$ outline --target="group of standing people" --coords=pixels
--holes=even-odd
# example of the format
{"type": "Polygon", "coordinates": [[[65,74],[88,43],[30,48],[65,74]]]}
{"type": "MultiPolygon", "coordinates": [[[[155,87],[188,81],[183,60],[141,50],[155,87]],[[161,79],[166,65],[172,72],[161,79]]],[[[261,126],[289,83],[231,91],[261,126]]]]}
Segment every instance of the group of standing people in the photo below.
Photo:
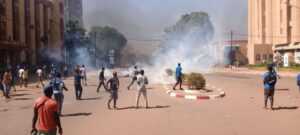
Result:
{"type": "MultiPolygon", "coordinates": [[[[34,135],[56,135],[57,131],[61,134],[63,134],[63,131],[60,120],[60,117],[62,113],[62,109],[64,97],[63,90],[69,91],[68,90],[63,81],[59,72],[57,72],[54,77],[50,80],[49,84],[44,87],[43,90],[44,95],[36,100],[34,104],[34,114],[32,122],[32,128],[31,133],[34,135]],[[54,96],[54,99],[51,97],[54,96]]],[[[98,93],[102,85],[110,94],[110,97],[107,103],[108,109],[111,109],[111,103],[113,100],[113,108],[117,109],[118,92],[120,88],[120,83],[118,75],[115,70],[112,77],[106,81],[105,74],[105,68],[102,68],[99,74],[99,86],[96,88],[98,93]]],[[[137,85],[137,90],[138,88],[136,103],[136,108],[139,108],[139,104],[140,96],[143,95],[146,101],[146,108],[149,108],[148,104],[147,93],[146,85],[148,84],[148,80],[145,75],[144,70],[137,70],[136,66],[132,76],[133,83],[132,81],[129,86],[133,85],[135,82],[137,85]]],[[[84,78],[84,74],[86,75],[86,73],[83,73],[79,66],[76,66],[74,73],[74,83],[76,99],[80,101],[82,94],[82,84],[85,84],[84,78]]]]}
{"type": "MultiPolygon", "coordinates": [[[[44,95],[36,100],[34,104],[34,114],[32,122],[32,128],[31,133],[34,135],[56,135],[58,129],[59,134],[63,134],[63,131],[60,120],[60,116],[62,115],[63,104],[64,100],[64,91],[68,91],[68,89],[63,81],[61,73],[54,69],[52,69],[49,75],[51,77],[49,81],[49,84],[45,86],[42,82],[42,78],[40,79],[40,83],[41,83],[43,87],[43,91],[44,95]],[[52,100],[52,96],[54,97],[52,100]]],[[[75,68],[74,75],[74,79],[75,91],[76,99],[79,100],[81,99],[82,91],[82,83],[84,83],[82,80],[86,77],[86,72],[85,67],[83,70],[84,64],[82,67],[78,66],[75,68]]],[[[42,73],[42,69],[38,69],[37,74],[40,78],[42,73]]],[[[66,71],[63,71],[63,74],[66,75],[66,71]]]]}
{"type": "MultiPolygon", "coordinates": [[[[104,88],[104,89],[110,93],[110,97],[107,103],[108,110],[109,109],[111,109],[111,103],[113,100],[113,108],[116,109],[117,109],[118,92],[120,87],[120,83],[117,72],[115,71],[114,70],[113,75],[106,83],[105,72],[105,68],[102,68],[100,72],[99,73],[99,84],[96,91],[99,92],[99,91],[102,85],[104,88]]],[[[129,91],[130,89],[130,87],[136,83],[137,85],[137,91],[136,104],[136,108],[139,108],[140,95],[141,96],[142,94],[146,102],[146,108],[150,107],[148,105],[147,91],[146,86],[147,84],[148,86],[148,79],[145,75],[144,70],[138,70],[138,68],[139,67],[135,66],[131,76],[131,81],[127,88],[129,91]]]]}
{"type": "Polygon", "coordinates": [[[18,80],[21,89],[24,85],[24,87],[27,87],[28,83],[28,76],[29,72],[28,67],[27,69],[25,65],[24,67],[19,67],[15,70],[11,68],[7,68],[3,74],[0,78],[0,89],[2,92],[5,98],[10,98],[11,89],[14,89],[12,90],[16,91],[16,84],[18,80]]]}

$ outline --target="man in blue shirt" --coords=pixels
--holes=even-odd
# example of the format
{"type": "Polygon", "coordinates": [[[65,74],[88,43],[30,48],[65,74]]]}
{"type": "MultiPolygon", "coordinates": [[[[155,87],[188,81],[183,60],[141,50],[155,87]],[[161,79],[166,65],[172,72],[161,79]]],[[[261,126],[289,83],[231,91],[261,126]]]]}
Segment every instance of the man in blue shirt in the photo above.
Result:
{"type": "Polygon", "coordinates": [[[81,100],[82,92],[82,84],[81,83],[82,77],[80,73],[80,70],[77,68],[75,71],[74,80],[74,84],[75,90],[76,100],[81,100]]]}
{"type": "Polygon", "coordinates": [[[61,74],[60,73],[56,73],[54,78],[51,80],[50,81],[50,86],[52,86],[54,97],[54,98],[58,104],[59,106],[58,114],[59,113],[61,116],[62,110],[64,99],[63,89],[64,90],[68,91],[68,90],[65,85],[61,78],[61,74]]]}
{"type": "Polygon", "coordinates": [[[300,72],[297,76],[297,85],[300,93],[300,72]]]}
{"type": "Polygon", "coordinates": [[[182,68],[180,63],[178,63],[176,70],[176,83],[173,87],[173,90],[176,90],[176,87],[179,83],[180,89],[181,90],[183,90],[182,85],[182,76],[183,76],[182,72],[182,68]]]}
{"type": "Polygon", "coordinates": [[[273,65],[268,65],[267,70],[268,68],[268,72],[265,73],[263,77],[264,91],[264,97],[265,95],[264,101],[265,107],[267,110],[267,105],[268,99],[270,99],[271,109],[273,109],[274,96],[276,81],[277,83],[277,75],[275,71],[274,70],[273,65]]]}
{"type": "Polygon", "coordinates": [[[120,84],[119,79],[117,75],[117,72],[113,72],[113,77],[108,80],[106,85],[111,95],[110,98],[107,103],[108,109],[111,109],[110,105],[112,100],[113,100],[113,105],[114,109],[118,109],[117,108],[116,104],[117,105],[118,96],[118,92],[120,84]]]}

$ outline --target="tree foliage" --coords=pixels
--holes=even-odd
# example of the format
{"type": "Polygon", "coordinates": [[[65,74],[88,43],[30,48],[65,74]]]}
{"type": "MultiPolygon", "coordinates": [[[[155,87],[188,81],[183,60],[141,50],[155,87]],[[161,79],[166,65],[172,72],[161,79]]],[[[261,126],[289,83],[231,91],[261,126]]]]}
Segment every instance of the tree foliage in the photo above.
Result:
{"type": "Polygon", "coordinates": [[[208,14],[204,12],[193,12],[191,13],[182,15],[179,21],[174,25],[165,29],[166,37],[167,35],[167,40],[171,41],[174,40],[176,41],[181,40],[189,40],[199,43],[197,44],[206,43],[212,40],[214,33],[214,28],[212,23],[208,14]]]}
{"type": "Polygon", "coordinates": [[[74,65],[75,64],[79,64],[77,56],[79,56],[80,55],[78,50],[88,50],[89,47],[90,49],[90,42],[89,38],[85,35],[86,31],[85,29],[80,27],[78,22],[76,21],[68,21],[66,25],[64,37],[64,44],[66,49],[67,57],[68,64],[74,65]]]}
{"type": "Polygon", "coordinates": [[[127,43],[127,40],[125,36],[114,28],[106,26],[105,27],[95,26],[93,27],[92,27],[90,32],[89,33],[90,38],[91,38],[93,43],[97,45],[97,52],[101,54],[106,54],[111,50],[115,50],[115,52],[120,53],[120,51],[124,48],[127,43]]]}

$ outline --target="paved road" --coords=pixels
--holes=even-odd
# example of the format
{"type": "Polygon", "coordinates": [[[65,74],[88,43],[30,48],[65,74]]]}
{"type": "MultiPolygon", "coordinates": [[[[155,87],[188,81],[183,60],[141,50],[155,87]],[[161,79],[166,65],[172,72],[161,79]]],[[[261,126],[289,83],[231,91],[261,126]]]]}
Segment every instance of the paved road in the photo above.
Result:
{"type": "MultiPolygon", "coordinates": [[[[235,74],[206,74],[207,81],[212,85],[225,90],[227,95],[224,99],[210,100],[202,100],[198,101],[170,98],[161,85],[150,85],[149,96],[151,109],[142,108],[137,110],[132,108],[135,103],[135,90],[129,91],[125,89],[129,79],[121,78],[121,88],[119,98],[119,110],[108,110],[106,107],[106,102],[108,98],[108,94],[102,90],[100,94],[96,94],[96,76],[89,76],[88,87],[84,87],[83,101],[76,101],[72,85],[72,78],[66,81],[70,91],[66,93],[64,112],[65,116],[62,119],[65,135],[125,135],[167,135],[165,134],[180,135],[186,134],[197,135],[201,134],[208,135],[252,135],[256,134],[289,135],[299,135],[300,131],[300,110],[297,108],[300,103],[300,95],[294,83],[293,78],[284,78],[279,81],[278,90],[275,99],[275,106],[279,109],[272,111],[263,109],[263,97],[261,87],[261,78],[258,76],[235,74]]],[[[29,90],[25,89],[19,90],[12,100],[8,101],[0,98],[0,135],[25,135],[30,131],[32,114],[32,104],[34,99],[41,95],[40,90],[32,87],[29,90]]]]}

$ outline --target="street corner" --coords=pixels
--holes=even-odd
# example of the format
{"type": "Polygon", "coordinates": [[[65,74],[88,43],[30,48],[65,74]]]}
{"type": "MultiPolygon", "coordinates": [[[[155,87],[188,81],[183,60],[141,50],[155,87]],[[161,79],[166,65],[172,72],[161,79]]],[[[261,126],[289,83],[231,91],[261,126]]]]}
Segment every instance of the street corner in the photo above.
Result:
{"type": "Polygon", "coordinates": [[[193,90],[186,88],[183,90],[169,90],[171,89],[167,86],[165,86],[166,90],[167,90],[166,93],[167,94],[171,97],[176,98],[181,98],[189,100],[211,100],[224,98],[226,96],[226,92],[223,89],[215,87],[216,86],[207,85],[205,89],[199,90],[193,90]]]}

